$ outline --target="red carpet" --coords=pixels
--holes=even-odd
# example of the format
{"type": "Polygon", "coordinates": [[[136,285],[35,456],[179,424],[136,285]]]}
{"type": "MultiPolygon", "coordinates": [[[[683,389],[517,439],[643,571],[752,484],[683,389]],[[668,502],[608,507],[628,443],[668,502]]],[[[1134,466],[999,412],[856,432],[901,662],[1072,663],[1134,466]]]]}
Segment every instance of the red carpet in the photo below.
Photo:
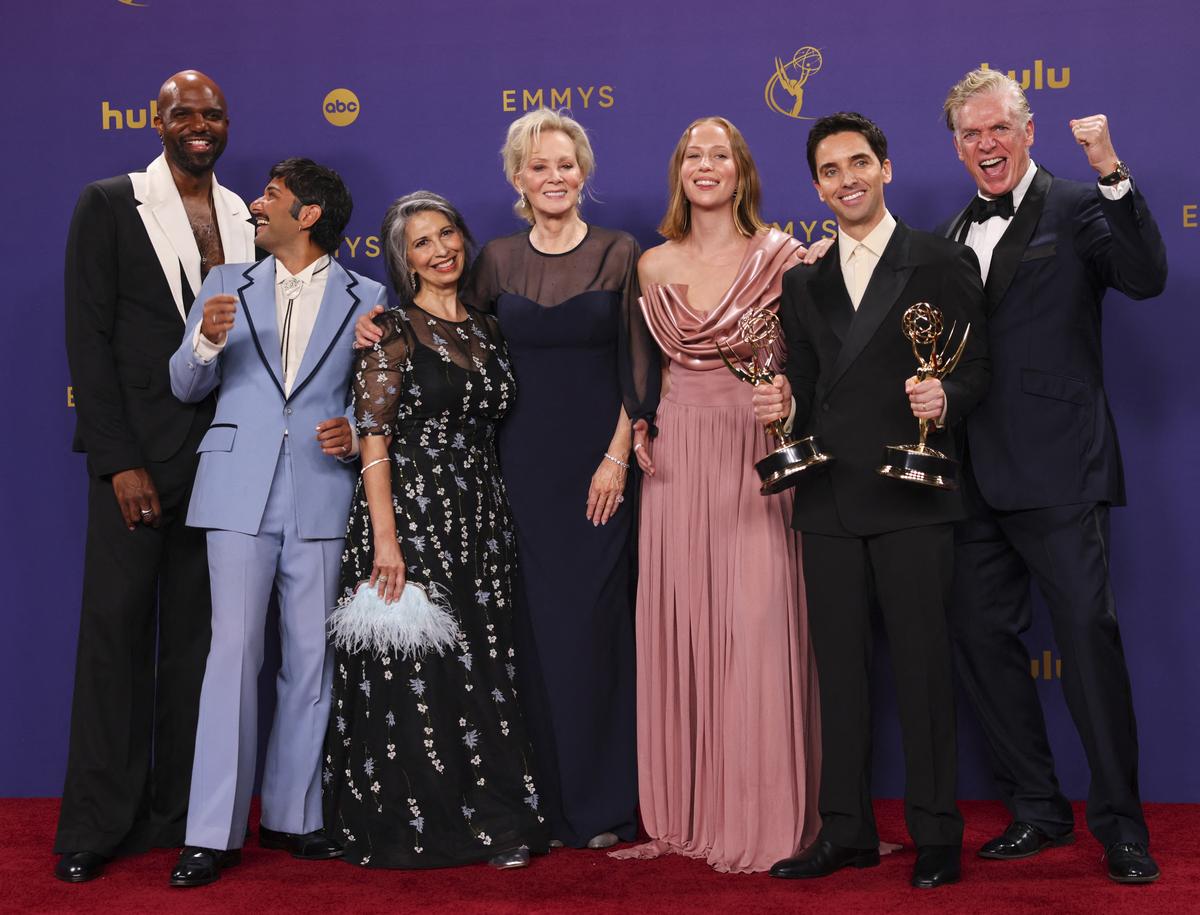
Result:
{"type": "MultiPolygon", "coordinates": [[[[83,885],[66,885],[54,879],[52,849],[57,799],[0,799],[0,834],[6,837],[0,865],[0,912],[79,912],[264,913],[410,912],[432,915],[439,913],[742,913],[889,913],[893,912],[1026,913],[1109,915],[1200,911],[1200,805],[1148,804],[1147,815],[1163,877],[1153,886],[1119,886],[1106,879],[1098,844],[1083,832],[1075,846],[1051,850],[1021,863],[985,862],[973,857],[973,850],[1003,827],[1008,817],[999,803],[963,802],[967,825],[963,883],[932,891],[917,891],[907,885],[914,857],[911,845],[888,857],[875,869],[842,872],[819,881],[779,881],[764,876],[718,875],[701,862],[675,857],[649,861],[616,861],[594,851],[559,850],[535,860],[529,869],[500,873],[483,866],[424,872],[365,871],[340,862],[298,862],[282,853],[260,850],[252,837],[241,863],[212,886],[191,890],[170,889],[165,883],[177,853],[165,850],[113,862],[102,878],[83,885]]],[[[886,801],[876,806],[884,839],[906,840],[900,802],[886,801]]]]}

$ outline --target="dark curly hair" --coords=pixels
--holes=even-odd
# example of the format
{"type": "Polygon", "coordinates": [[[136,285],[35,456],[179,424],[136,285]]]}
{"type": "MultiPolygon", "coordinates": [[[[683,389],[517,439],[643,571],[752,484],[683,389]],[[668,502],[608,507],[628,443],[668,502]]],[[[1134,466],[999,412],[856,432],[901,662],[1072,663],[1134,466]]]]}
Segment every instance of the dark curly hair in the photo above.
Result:
{"type": "Polygon", "coordinates": [[[270,170],[269,177],[282,179],[286,187],[297,199],[291,211],[292,218],[298,218],[301,206],[316,205],[321,208],[321,215],[310,229],[312,241],[327,253],[334,254],[340,245],[343,233],[352,213],[353,203],[349,190],[336,172],[307,158],[288,158],[274,165],[270,170]]]}

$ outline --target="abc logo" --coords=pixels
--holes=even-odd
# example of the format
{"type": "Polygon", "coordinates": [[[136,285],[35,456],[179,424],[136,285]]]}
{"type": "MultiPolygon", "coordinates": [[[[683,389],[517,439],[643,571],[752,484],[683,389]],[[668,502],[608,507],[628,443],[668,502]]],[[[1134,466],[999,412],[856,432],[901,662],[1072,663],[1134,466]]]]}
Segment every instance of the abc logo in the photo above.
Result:
{"type": "Polygon", "coordinates": [[[358,117],[360,110],[360,104],[357,96],[350,89],[338,88],[329,92],[325,97],[323,103],[323,112],[327,121],[334,126],[343,127],[353,123],[358,117]]]}

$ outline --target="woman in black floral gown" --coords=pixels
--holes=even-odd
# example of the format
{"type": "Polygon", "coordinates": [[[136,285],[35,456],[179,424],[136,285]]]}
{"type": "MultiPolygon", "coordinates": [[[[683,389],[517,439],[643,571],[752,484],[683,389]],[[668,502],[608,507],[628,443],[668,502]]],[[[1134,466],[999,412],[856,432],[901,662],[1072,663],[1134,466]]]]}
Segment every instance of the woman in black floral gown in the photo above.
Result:
{"type": "Polygon", "coordinates": [[[356,414],[361,439],[363,472],[351,514],[342,567],[342,602],[331,620],[336,638],[333,698],[323,770],[325,825],[345,846],[345,859],[364,866],[410,868],[447,866],[487,860],[497,867],[521,866],[547,842],[526,732],[514,688],[515,662],[511,631],[515,543],[494,449],[495,425],[508,409],[516,389],[495,320],[460,304],[456,295],[471,240],[459,212],[439,196],[419,191],[400,199],[389,209],[382,231],[391,280],[404,305],[378,317],[384,338],[361,357],[355,378],[356,414]],[[396,619],[405,582],[422,585],[450,627],[423,642],[407,620],[396,623],[405,633],[380,636],[379,619],[396,619]],[[360,586],[374,603],[373,634],[348,637],[347,615],[361,611],[360,586]]]}

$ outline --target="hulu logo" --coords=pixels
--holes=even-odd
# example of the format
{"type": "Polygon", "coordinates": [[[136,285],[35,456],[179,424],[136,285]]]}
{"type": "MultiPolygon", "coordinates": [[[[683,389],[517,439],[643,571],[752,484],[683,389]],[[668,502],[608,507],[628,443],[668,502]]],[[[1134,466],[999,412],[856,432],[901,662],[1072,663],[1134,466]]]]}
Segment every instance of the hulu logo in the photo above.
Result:
{"type": "MultiPolygon", "coordinates": [[[[1036,59],[1032,68],[1023,68],[1018,76],[1018,70],[1008,70],[1007,73],[1013,80],[1018,82],[1023,90],[1062,89],[1067,87],[1070,82],[1070,67],[1063,67],[1059,68],[1047,67],[1042,59],[1036,59]]],[[[991,69],[990,65],[985,62],[980,64],[980,68],[984,70],[991,69]]]]}
{"type": "Polygon", "coordinates": [[[129,109],[113,108],[108,101],[102,101],[101,108],[102,130],[141,129],[150,126],[157,115],[157,100],[151,100],[146,108],[129,109]]]}

